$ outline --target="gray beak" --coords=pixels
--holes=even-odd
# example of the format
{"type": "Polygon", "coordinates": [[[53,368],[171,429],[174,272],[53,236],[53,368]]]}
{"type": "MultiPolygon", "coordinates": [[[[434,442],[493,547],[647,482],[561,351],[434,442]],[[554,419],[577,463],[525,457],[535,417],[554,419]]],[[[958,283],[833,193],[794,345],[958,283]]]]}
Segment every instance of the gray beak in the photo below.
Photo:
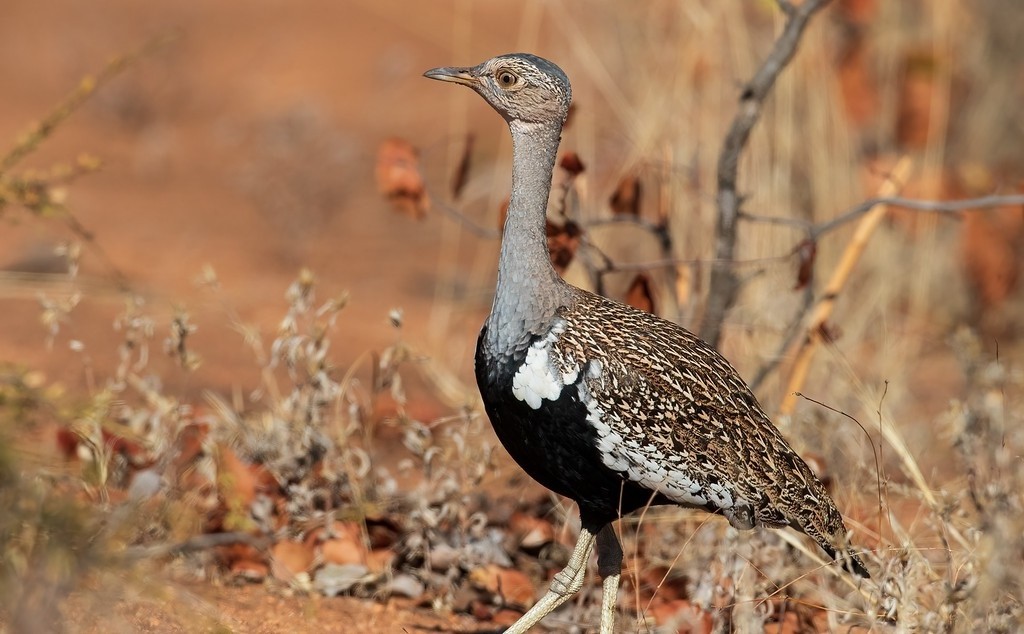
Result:
{"type": "Polygon", "coordinates": [[[476,86],[479,82],[478,78],[472,73],[473,68],[446,67],[442,67],[429,70],[424,73],[425,77],[436,80],[450,82],[472,87],[476,86]]]}

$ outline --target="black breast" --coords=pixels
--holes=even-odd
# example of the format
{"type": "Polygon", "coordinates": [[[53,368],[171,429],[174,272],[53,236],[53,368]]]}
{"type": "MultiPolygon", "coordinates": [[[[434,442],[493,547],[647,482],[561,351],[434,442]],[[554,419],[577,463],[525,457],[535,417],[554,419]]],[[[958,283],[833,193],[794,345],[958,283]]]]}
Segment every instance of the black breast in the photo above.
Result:
{"type": "MultiPolygon", "coordinates": [[[[485,327],[478,341],[475,360],[476,377],[486,411],[498,438],[511,456],[527,473],[541,484],[555,492],[574,500],[578,504],[583,525],[595,530],[607,523],[648,504],[664,504],[670,502],[633,483],[620,474],[605,467],[597,448],[597,433],[588,421],[586,407],[581,403],[577,384],[566,385],[557,400],[544,399],[537,410],[512,395],[512,380],[523,358],[497,359],[486,354],[483,346],[485,327]]],[[[583,371],[577,381],[582,380],[583,371]]]]}

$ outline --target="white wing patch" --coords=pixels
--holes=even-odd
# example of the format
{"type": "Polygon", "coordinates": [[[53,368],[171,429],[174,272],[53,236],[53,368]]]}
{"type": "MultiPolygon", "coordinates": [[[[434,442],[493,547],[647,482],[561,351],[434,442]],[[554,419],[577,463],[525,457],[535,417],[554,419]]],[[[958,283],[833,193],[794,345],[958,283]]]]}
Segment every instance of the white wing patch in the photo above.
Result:
{"type": "Polygon", "coordinates": [[[579,374],[579,364],[572,363],[561,369],[552,356],[553,344],[565,329],[565,322],[560,320],[555,323],[545,337],[534,342],[527,351],[525,360],[514,375],[512,383],[512,392],[516,399],[526,402],[532,409],[539,409],[544,399],[553,401],[558,399],[565,385],[575,382],[579,374]]]}
{"type": "MultiPolygon", "coordinates": [[[[618,414],[605,412],[589,388],[586,379],[578,384],[580,400],[587,408],[587,420],[597,432],[597,447],[604,465],[613,471],[624,473],[628,479],[644,487],[660,493],[669,499],[680,504],[703,507],[709,504],[723,510],[731,509],[735,503],[731,490],[715,482],[705,486],[687,476],[689,466],[677,455],[667,455],[656,445],[642,445],[634,438],[625,439],[612,428],[625,429],[618,414]]],[[[600,382],[603,369],[599,362],[593,361],[587,366],[587,379],[600,382]]]]}

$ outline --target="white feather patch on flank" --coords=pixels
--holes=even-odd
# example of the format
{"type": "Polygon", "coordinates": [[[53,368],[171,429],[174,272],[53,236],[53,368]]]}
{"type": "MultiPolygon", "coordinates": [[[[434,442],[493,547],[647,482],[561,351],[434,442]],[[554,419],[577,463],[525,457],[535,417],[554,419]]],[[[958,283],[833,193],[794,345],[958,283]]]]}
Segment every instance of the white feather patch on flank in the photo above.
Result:
{"type": "MultiPolygon", "coordinates": [[[[622,445],[624,439],[605,422],[605,412],[591,392],[586,381],[581,381],[578,386],[580,400],[585,406],[587,410],[587,421],[595,430],[597,434],[597,448],[603,464],[610,469],[617,472],[623,472],[628,468],[628,464],[620,457],[618,450],[622,445]]],[[[592,361],[587,367],[587,378],[596,379],[600,377],[600,364],[592,361]]]]}
{"type": "Polygon", "coordinates": [[[579,366],[575,364],[560,369],[553,356],[553,345],[565,329],[565,321],[557,321],[545,337],[534,342],[527,351],[526,358],[513,377],[512,392],[514,397],[525,402],[533,409],[539,409],[544,399],[558,400],[565,385],[575,382],[579,374],[579,366]]]}
{"type": "Polygon", "coordinates": [[[586,367],[586,380],[579,382],[580,401],[587,407],[587,420],[597,434],[597,448],[603,464],[609,469],[623,474],[630,480],[641,486],[660,493],[669,499],[680,504],[702,507],[709,504],[724,510],[731,509],[735,503],[731,491],[726,487],[716,483],[705,486],[687,475],[689,469],[683,458],[673,453],[666,459],[663,447],[638,442],[637,438],[624,438],[617,430],[627,429],[615,412],[606,412],[592,392],[590,385],[601,382],[603,369],[599,363],[592,361],[586,367]]]}

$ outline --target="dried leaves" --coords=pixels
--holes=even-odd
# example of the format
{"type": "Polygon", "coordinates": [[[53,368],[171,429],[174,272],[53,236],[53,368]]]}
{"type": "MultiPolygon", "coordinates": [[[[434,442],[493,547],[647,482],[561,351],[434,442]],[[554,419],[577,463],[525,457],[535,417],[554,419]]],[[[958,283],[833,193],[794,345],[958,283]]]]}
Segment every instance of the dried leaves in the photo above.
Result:
{"type": "MultiPolygon", "coordinates": [[[[423,219],[430,208],[430,201],[419,166],[418,151],[407,141],[393,137],[383,142],[378,149],[376,168],[375,172],[378,191],[391,201],[396,210],[414,219],[423,219]]],[[[468,165],[468,152],[465,165],[468,165]]]]}
{"type": "Polygon", "coordinates": [[[474,586],[501,600],[502,604],[524,609],[529,608],[535,601],[535,591],[533,585],[525,574],[517,570],[490,564],[470,571],[469,579],[474,586]]]}
{"type": "Polygon", "coordinates": [[[640,273],[634,279],[626,293],[625,303],[630,306],[653,314],[656,312],[653,292],[650,277],[644,273],[640,273]]]}
{"type": "Polygon", "coordinates": [[[798,261],[798,268],[794,290],[800,290],[806,288],[811,282],[813,278],[814,266],[817,254],[817,242],[812,239],[806,239],[798,244],[795,251],[798,261]]]}
{"type": "Polygon", "coordinates": [[[573,260],[579,248],[582,234],[581,228],[575,222],[567,220],[561,225],[557,225],[549,220],[546,224],[546,231],[548,246],[552,263],[557,273],[562,274],[573,260]]]}
{"type": "MultiPolygon", "coordinates": [[[[1007,205],[985,213],[973,212],[965,214],[961,239],[961,252],[968,279],[974,289],[983,310],[995,313],[1010,299],[1014,291],[1018,289],[1024,273],[1024,206],[1013,206],[1007,205]]],[[[1017,191],[1024,193],[1024,181],[1017,185],[1017,191]]]]}
{"type": "Polygon", "coordinates": [[[460,196],[468,180],[469,176],[471,162],[472,152],[475,142],[475,135],[469,134],[466,139],[460,159],[454,173],[451,188],[451,195],[453,200],[457,200],[460,196]]]}
{"type": "Polygon", "coordinates": [[[515,540],[519,547],[528,551],[535,552],[554,541],[554,528],[550,521],[517,510],[509,519],[508,526],[510,534],[515,540]]]}
{"type": "MultiPolygon", "coordinates": [[[[561,275],[573,260],[580,246],[583,233],[582,227],[565,215],[566,198],[577,176],[584,172],[585,166],[574,152],[566,152],[560,157],[551,196],[545,228],[551,260],[556,271],[561,275]]],[[[499,227],[503,227],[508,213],[509,199],[505,199],[499,212],[499,227]]]]}
{"type": "Polygon", "coordinates": [[[558,166],[568,174],[571,178],[575,178],[584,172],[585,167],[579,156],[574,152],[569,152],[567,151],[562,154],[559,161],[558,166]]]}
{"type": "Polygon", "coordinates": [[[359,526],[353,522],[341,522],[335,521],[333,525],[330,536],[325,529],[311,534],[306,538],[315,540],[322,539],[321,552],[324,561],[330,563],[341,565],[357,564],[366,566],[367,562],[367,549],[364,543],[359,526]]]}
{"type": "Polygon", "coordinates": [[[298,575],[309,572],[312,568],[315,558],[315,550],[309,542],[298,542],[283,540],[273,545],[271,549],[271,569],[275,578],[289,583],[298,575]]]}
{"type": "Polygon", "coordinates": [[[574,220],[570,219],[566,213],[567,198],[578,176],[584,172],[585,167],[578,155],[572,152],[564,152],[558,162],[558,169],[553,182],[546,223],[546,235],[552,264],[558,273],[562,274],[573,260],[580,246],[583,230],[574,220]]]}
{"type": "Polygon", "coordinates": [[[659,631],[673,632],[677,634],[711,634],[714,630],[714,620],[711,613],[701,609],[688,600],[682,599],[675,599],[667,601],[658,601],[652,604],[649,613],[655,622],[659,624],[659,631]]]}
{"type": "Polygon", "coordinates": [[[640,217],[641,201],[641,184],[637,175],[630,174],[623,177],[618,184],[610,200],[610,205],[613,213],[617,215],[630,216],[636,218],[640,217]]]}
{"type": "Polygon", "coordinates": [[[937,92],[940,88],[941,75],[940,62],[930,49],[908,53],[903,61],[902,76],[899,85],[900,94],[897,108],[896,139],[902,149],[914,149],[923,150],[927,145],[931,136],[935,134],[933,118],[937,92]]]}

